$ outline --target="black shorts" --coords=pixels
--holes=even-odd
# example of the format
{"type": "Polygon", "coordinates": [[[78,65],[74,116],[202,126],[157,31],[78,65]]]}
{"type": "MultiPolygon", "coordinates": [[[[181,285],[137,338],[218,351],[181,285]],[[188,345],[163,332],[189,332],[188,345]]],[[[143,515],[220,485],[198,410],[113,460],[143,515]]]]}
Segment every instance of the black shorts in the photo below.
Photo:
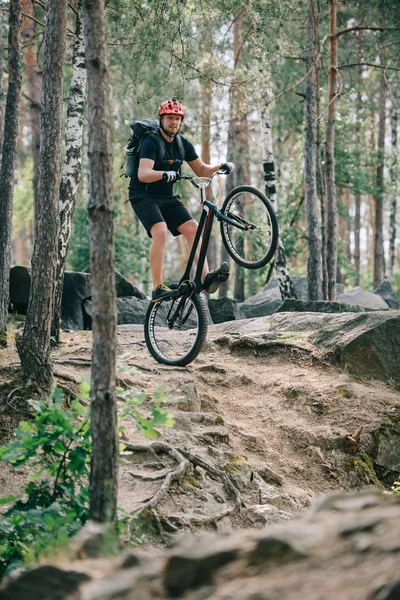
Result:
{"type": "Polygon", "coordinates": [[[156,223],[165,222],[170,232],[175,236],[181,235],[177,228],[193,218],[189,212],[178,197],[164,198],[157,198],[149,196],[143,196],[139,198],[129,198],[135,213],[145,228],[149,237],[151,237],[150,230],[156,223]]]}

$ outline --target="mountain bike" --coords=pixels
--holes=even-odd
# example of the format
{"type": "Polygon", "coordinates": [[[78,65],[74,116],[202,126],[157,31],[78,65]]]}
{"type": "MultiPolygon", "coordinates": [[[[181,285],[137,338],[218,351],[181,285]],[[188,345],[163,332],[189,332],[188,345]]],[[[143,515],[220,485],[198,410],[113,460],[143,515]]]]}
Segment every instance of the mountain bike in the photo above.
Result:
{"type": "Polygon", "coordinates": [[[185,271],[178,284],[168,284],[172,289],[171,295],[149,305],[145,319],[145,339],[148,350],[155,360],[165,365],[184,366],[193,361],[198,355],[205,341],[208,327],[208,312],[206,302],[200,294],[204,288],[201,280],[201,276],[208,249],[214,218],[219,221],[222,241],[228,253],[237,264],[247,269],[258,269],[266,265],[272,258],[277,248],[279,232],[276,214],[267,196],[259,190],[250,186],[240,186],[232,190],[225,199],[221,209],[215,204],[206,199],[205,189],[210,185],[215,176],[225,174],[219,171],[208,178],[199,178],[181,175],[181,179],[188,180],[200,193],[200,201],[203,208],[197,232],[185,271]],[[196,252],[200,243],[200,248],[194,279],[190,278],[196,252]]]}

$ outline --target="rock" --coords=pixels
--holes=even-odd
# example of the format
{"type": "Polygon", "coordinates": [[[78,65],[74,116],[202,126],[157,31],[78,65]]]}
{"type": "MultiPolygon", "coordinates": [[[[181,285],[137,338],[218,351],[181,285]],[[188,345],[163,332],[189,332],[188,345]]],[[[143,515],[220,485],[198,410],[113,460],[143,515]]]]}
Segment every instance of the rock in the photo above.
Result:
{"type": "Polygon", "coordinates": [[[111,550],[115,551],[117,547],[117,542],[111,528],[108,526],[97,522],[89,521],[73,538],[69,547],[69,552],[72,559],[80,559],[100,557],[101,555],[108,554],[111,550]]]}
{"type": "Polygon", "coordinates": [[[397,295],[393,289],[390,282],[386,279],[372,292],[378,295],[385,300],[385,301],[391,309],[400,309],[400,301],[397,295]]]}
{"type": "Polygon", "coordinates": [[[391,582],[379,587],[375,592],[371,598],[371,600],[399,600],[400,596],[400,578],[391,582]]]}
{"type": "Polygon", "coordinates": [[[225,453],[226,461],[222,466],[223,469],[239,491],[243,491],[247,489],[253,479],[253,469],[245,458],[229,453],[225,453]]]}
{"type": "Polygon", "coordinates": [[[239,320],[244,318],[243,314],[239,310],[236,300],[226,297],[216,299],[209,299],[208,305],[211,316],[213,323],[221,323],[234,320],[239,320]]]}
{"type": "Polygon", "coordinates": [[[269,525],[275,523],[281,523],[286,521],[292,518],[290,514],[280,510],[276,507],[272,505],[266,504],[262,504],[258,505],[253,505],[248,507],[245,512],[245,516],[248,518],[251,523],[256,524],[269,525]]]}
{"type": "Polygon", "coordinates": [[[336,299],[341,303],[361,306],[367,310],[376,311],[389,310],[389,306],[385,300],[377,294],[363,290],[361,287],[357,286],[341,295],[336,299]]]}
{"type": "Polygon", "coordinates": [[[275,312],[311,312],[332,313],[355,312],[364,312],[363,308],[354,304],[347,304],[343,302],[315,301],[308,301],[285,299],[280,305],[275,312]]]}
{"type": "Polygon", "coordinates": [[[377,448],[376,455],[374,459],[374,463],[383,469],[391,471],[397,475],[400,471],[400,417],[398,421],[380,427],[374,436],[376,441],[377,448]]]}
{"type": "Polygon", "coordinates": [[[70,594],[74,594],[80,584],[91,579],[88,575],[77,570],[66,570],[50,565],[43,565],[25,571],[16,579],[12,578],[4,590],[0,590],[0,600],[65,600],[70,594]]]}
{"type": "Polygon", "coordinates": [[[399,342],[400,336],[400,314],[392,313],[377,312],[351,315],[339,315],[329,323],[325,324],[311,339],[313,343],[335,353],[342,365],[347,365],[350,372],[380,379],[391,379],[395,381],[400,381],[400,346],[399,342]]]}
{"type": "Polygon", "coordinates": [[[121,297],[117,299],[118,325],[129,324],[144,324],[146,313],[150,302],[146,299],[140,299],[136,297],[121,297]]]}
{"type": "Polygon", "coordinates": [[[31,275],[31,268],[20,266],[16,266],[10,269],[10,302],[12,305],[14,311],[22,315],[26,315],[29,298],[31,275]]]}
{"type": "Polygon", "coordinates": [[[167,558],[163,575],[163,580],[166,591],[173,597],[178,597],[188,590],[198,587],[211,584],[216,573],[220,569],[237,558],[238,554],[238,544],[230,538],[213,538],[212,544],[210,536],[198,536],[197,545],[189,544],[187,548],[183,543],[182,547],[173,551],[167,558]]]}
{"type": "MultiPolygon", "coordinates": [[[[74,272],[66,271],[64,275],[64,282],[61,307],[61,325],[62,329],[77,330],[91,329],[91,301],[90,272],[74,272]]],[[[121,323],[143,323],[148,304],[143,294],[120,274],[116,271],[116,296],[136,298],[132,302],[120,301],[121,323]]],[[[31,278],[31,268],[17,266],[10,269],[10,302],[14,311],[24,315],[27,311],[31,278]]]]}
{"type": "Polygon", "coordinates": [[[263,534],[256,542],[255,547],[251,553],[248,560],[249,565],[259,565],[271,561],[279,561],[280,564],[305,558],[309,555],[304,544],[295,537],[289,536],[283,531],[274,535],[273,533],[263,534]]]}
{"type": "MultiPolygon", "coordinates": [[[[118,325],[137,324],[143,325],[145,320],[145,316],[150,302],[146,299],[141,299],[134,297],[123,297],[121,298],[117,298],[117,305],[118,325]]],[[[86,299],[82,304],[85,316],[85,329],[92,329],[92,303],[91,299],[86,299]]]]}
{"type": "Polygon", "coordinates": [[[237,305],[241,313],[247,318],[254,318],[271,315],[271,314],[275,313],[282,304],[282,300],[280,299],[270,300],[262,298],[260,302],[245,301],[237,305]]]}
{"type": "Polygon", "coordinates": [[[180,401],[177,405],[178,410],[189,412],[197,412],[197,413],[201,411],[201,400],[199,396],[197,388],[194,383],[190,382],[185,382],[182,386],[179,392],[180,401]]]}
{"type": "Polygon", "coordinates": [[[118,298],[125,297],[135,297],[139,299],[146,299],[146,296],[135,286],[131,283],[118,272],[116,270],[115,274],[116,278],[116,294],[118,298]]]}
{"type": "Polygon", "coordinates": [[[63,329],[76,330],[81,330],[85,329],[84,315],[82,307],[82,303],[88,298],[91,297],[90,274],[77,272],[65,272],[62,298],[61,313],[61,326],[63,329]]]}
{"type": "Polygon", "coordinates": [[[282,486],[283,483],[283,477],[279,474],[275,472],[272,468],[266,465],[262,466],[264,467],[258,469],[257,471],[260,476],[267,482],[272,482],[282,486]]]}

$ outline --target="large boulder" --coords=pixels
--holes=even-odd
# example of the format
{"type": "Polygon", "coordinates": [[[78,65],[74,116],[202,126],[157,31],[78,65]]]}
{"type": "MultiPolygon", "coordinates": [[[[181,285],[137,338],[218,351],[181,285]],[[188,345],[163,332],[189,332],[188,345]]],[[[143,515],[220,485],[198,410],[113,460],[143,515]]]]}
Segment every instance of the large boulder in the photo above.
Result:
{"type": "Polygon", "coordinates": [[[342,303],[360,306],[370,311],[374,311],[389,310],[389,306],[385,300],[380,295],[363,290],[361,287],[357,286],[352,289],[339,296],[337,300],[342,303]]]}
{"type": "MultiPolygon", "coordinates": [[[[91,298],[91,278],[89,272],[74,272],[66,271],[64,275],[64,283],[61,308],[61,325],[63,329],[81,330],[91,328],[91,317],[85,309],[83,303],[91,298]]],[[[31,279],[31,268],[16,265],[10,271],[10,299],[11,309],[20,314],[26,314],[28,305],[31,279]]],[[[116,271],[116,291],[117,297],[131,297],[139,299],[147,305],[146,296],[116,271]]],[[[134,321],[123,320],[124,323],[143,323],[144,318],[139,322],[136,315],[134,321]]],[[[121,314],[133,309],[121,307],[121,314]]],[[[121,317],[124,319],[129,317],[121,317]]]]}
{"type": "Polygon", "coordinates": [[[246,301],[238,304],[238,307],[241,313],[247,318],[254,318],[271,315],[271,314],[275,313],[282,304],[282,299],[268,300],[266,299],[256,303],[248,302],[246,301]]]}
{"type": "MultiPolygon", "coordinates": [[[[131,324],[144,324],[146,312],[150,302],[146,299],[141,299],[133,297],[124,297],[122,298],[117,298],[117,303],[118,325],[131,324]]],[[[83,302],[83,307],[85,315],[85,329],[92,329],[92,302],[90,297],[83,302]]]]}
{"type": "Polygon", "coordinates": [[[275,312],[311,312],[332,313],[355,312],[364,312],[363,307],[338,302],[322,301],[306,301],[287,299],[282,302],[275,312]]]}
{"type": "Polygon", "coordinates": [[[373,293],[378,295],[385,300],[388,305],[392,309],[400,309],[400,301],[391,284],[386,278],[373,292],[373,293]]]}
{"type": "Polygon", "coordinates": [[[87,298],[91,296],[90,274],[78,272],[65,272],[61,309],[61,326],[63,329],[80,330],[84,330],[84,317],[82,309],[82,302],[87,298]]]}
{"type": "Polygon", "coordinates": [[[213,323],[222,323],[228,321],[244,319],[244,316],[241,312],[238,307],[237,301],[227,297],[225,297],[218,299],[209,299],[208,305],[211,316],[213,323]]]}
{"type": "Polygon", "coordinates": [[[10,299],[11,309],[15,312],[22,315],[26,315],[29,299],[30,286],[31,276],[31,269],[23,266],[16,266],[10,269],[10,299]]]}
{"type": "MultiPolygon", "coordinates": [[[[400,519],[400,504],[396,495],[386,495],[380,491],[369,489],[357,493],[335,492],[320,498],[303,514],[294,520],[269,525],[258,530],[220,534],[205,533],[176,536],[169,548],[148,549],[117,555],[80,560],[68,551],[46,563],[32,565],[9,575],[0,592],[1,600],[61,600],[69,598],[91,600],[114,600],[166,598],[224,600],[262,600],[273,599],[296,600],[303,598],[310,600],[332,599],[355,600],[397,600],[400,596],[398,523],[400,519]]],[[[243,519],[243,514],[263,515],[262,523],[271,522],[278,509],[270,505],[251,505],[236,518],[243,519]]]]}

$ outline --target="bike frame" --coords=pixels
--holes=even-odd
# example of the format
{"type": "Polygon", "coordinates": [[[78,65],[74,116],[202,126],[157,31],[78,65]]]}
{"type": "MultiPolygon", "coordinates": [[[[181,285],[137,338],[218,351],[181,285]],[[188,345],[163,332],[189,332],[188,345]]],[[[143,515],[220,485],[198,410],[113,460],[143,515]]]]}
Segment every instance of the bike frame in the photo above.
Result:
{"type": "Polygon", "coordinates": [[[181,179],[186,179],[191,181],[192,185],[200,190],[200,202],[203,206],[201,217],[185,271],[178,285],[190,281],[190,273],[194,263],[195,254],[201,238],[201,243],[196,270],[194,280],[196,292],[199,293],[205,288],[201,281],[201,276],[206,258],[208,248],[213,224],[215,217],[219,221],[224,221],[229,223],[239,229],[244,231],[248,228],[240,224],[221,213],[217,205],[207,200],[205,194],[205,188],[209,186],[212,180],[215,175],[224,174],[220,172],[216,172],[212,176],[206,186],[199,185],[194,181],[192,177],[182,176],[181,179]]]}

